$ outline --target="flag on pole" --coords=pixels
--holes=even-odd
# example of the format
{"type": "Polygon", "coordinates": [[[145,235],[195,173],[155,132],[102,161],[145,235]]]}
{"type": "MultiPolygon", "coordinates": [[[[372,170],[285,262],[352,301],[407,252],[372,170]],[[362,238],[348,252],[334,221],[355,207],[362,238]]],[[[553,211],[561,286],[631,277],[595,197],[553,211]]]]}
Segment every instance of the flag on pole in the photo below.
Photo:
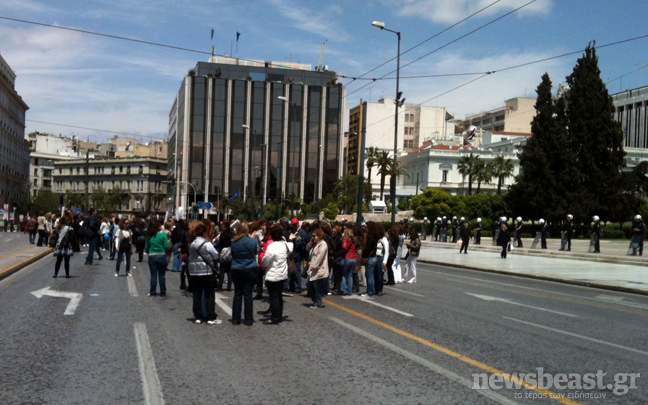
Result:
{"type": "Polygon", "coordinates": [[[240,32],[237,31],[236,33],[236,37],[237,43],[241,34],[240,33],[240,32]]]}
{"type": "Polygon", "coordinates": [[[471,141],[474,139],[475,135],[476,128],[475,127],[466,137],[466,141],[470,142],[471,141]]]}
{"type": "Polygon", "coordinates": [[[214,33],[214,29],[211,29],[211,38],[213,41],[214,33]]]}
{"type": "Polygon", "coordinates": [[[233,200],[239,197],[240,195],[240,188],[233,196],[228,199],[233,200]]]}

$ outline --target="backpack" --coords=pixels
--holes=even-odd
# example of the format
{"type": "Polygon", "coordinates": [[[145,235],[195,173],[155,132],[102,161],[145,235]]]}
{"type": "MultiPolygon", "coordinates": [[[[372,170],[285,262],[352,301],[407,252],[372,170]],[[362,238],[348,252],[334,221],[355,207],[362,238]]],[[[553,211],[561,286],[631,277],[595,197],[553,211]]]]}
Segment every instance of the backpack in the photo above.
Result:
{"type": "MultiPolygon", "coordinates": [[[[120,243],[119,248],[121,252],[124,252],[132,250],[132,245],[131,241],[132,237],[131,233],[129,236],[121,240],[120,239],[120,243]]],[[[123,236],[124,232],[122,232],[123,236]]]]}
{"type": "Polygon", "coordinates": [[[48,243],[49,247],[54,248],[55,248],[59,238],[59,233],[57,229],[53,230],[49,238],[48,243]]]}

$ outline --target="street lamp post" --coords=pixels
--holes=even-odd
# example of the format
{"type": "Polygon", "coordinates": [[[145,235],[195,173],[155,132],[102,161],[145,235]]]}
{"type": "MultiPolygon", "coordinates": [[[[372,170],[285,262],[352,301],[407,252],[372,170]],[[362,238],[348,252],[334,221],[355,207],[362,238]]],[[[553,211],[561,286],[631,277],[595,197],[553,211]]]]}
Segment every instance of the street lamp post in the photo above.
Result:
{"type": "MultiPolygon", "coordinates": [[[[198,204],[197,203],[197,196],[196,189],[194,185],[188,182],[184,181],[177,180],[176,183],[185,184],[191,186],[193,190],[194,196],[194,203],[198,204]]],[[[162,183],[168,184],[173,183],[172,181],[162,181],[162,183]]],[[[185,209],[187,208],[189,207],[185,207],[185,209]]]]}
{"type": "Polygon", "coordinates": [[[391,211],[391,226],[395,226],[396,192],[397,155],[398,144],[397,140],[398,126],[398,112],[400,95],[399,90],[400,57],[400,50],[401,32],[395,31],[385,28],[385,22],[375,21],[371,24],[373,26],[396,34],[398,39],[397,64],[397,68],[395,108],[395,117],[394,140],[393,172],[390,179],[390,190],[392,206],[391,211]]]}

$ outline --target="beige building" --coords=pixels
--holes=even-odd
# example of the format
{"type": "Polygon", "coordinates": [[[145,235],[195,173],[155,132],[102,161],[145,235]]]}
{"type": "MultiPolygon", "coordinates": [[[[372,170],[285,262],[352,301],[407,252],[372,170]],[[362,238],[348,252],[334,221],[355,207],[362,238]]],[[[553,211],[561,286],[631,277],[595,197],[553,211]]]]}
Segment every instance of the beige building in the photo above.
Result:
{"type": "Polygon", "coordinates": [[[122,158],[108,158],[97,156],[92,159],[79,159],[55,162],[52,174],[52,187],[54,192],[59,194],[76,193],[85,194],[87,181],[89,193],[98,188],[108,191],[119,187],[127,196],[124,202],[118,209],[119,213],[125,214],[134,213],[165,213],[169,208],[166,193],[167,185],[163,182],[166,178],[167,172],[166,167],[167,163],[165,159],[146,157],[122,158]]]}
{"type": "Polygon", "coordinates": [[[535,106],[536,98],[529,98],[517,97],[505,101],[505,105],[492,110],[473,115],[468,116],[463,120],[457,123],[464,131],[473,126],[482,131],[501,131],[519,133],[531,133],[531,123],[536,113],[535,106]]]}

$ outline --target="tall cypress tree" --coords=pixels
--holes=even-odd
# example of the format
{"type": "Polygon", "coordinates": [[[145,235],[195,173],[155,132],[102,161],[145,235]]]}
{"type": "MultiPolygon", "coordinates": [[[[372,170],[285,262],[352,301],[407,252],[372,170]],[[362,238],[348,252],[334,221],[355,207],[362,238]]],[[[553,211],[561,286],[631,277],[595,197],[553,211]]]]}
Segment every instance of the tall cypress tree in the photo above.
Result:
{"type": "Polygon", "coordinates": [[[545,73],[536,91],[538,95],[535,106],[536,114],[531,124],[532,137],[526,142],[518,156],[520,160],[520,174],[516,179],[516,183],[511,187],[508,197],[508,203],[514,210],[516,215],[520,215],[532,219],[544,218],[554,222],[564,216],[567,209],[571,187],[570,181],[573,158],[571,152],[564,147],[567,139],[564,101],[562,97],[556,100],[552,99],[552,84],[549,75],[545,73]]]}
{"type": "Polygon", "coordinates": [[[590,221],[584,217],[598,215],[607,220],[615,220],[620,214],[615,207],[622,193],[621,170],[624,165],[623,134],[620,124],[613,120],[614,108],[612,100],[601,78],[595,48],[589,44],[584,54],[578,61],[571,75],[566,78],[569,86],[566,115],[569,137],[567,144],[574,157],[575,176],[573,202],[571,209],[577,217],[577,221],[590,221]]]}

